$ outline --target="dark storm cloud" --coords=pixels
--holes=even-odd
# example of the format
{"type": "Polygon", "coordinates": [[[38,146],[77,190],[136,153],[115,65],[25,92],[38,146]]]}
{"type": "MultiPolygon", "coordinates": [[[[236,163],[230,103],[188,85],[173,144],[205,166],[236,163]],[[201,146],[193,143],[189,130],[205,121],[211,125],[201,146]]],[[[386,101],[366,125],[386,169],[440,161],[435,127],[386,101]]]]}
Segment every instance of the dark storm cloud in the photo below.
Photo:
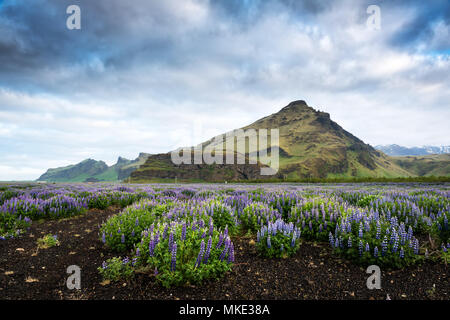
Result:
{"type": "Polygon", "coordinates": [[[390,39],[390,45],[397,46],[413,49],[422,43],[428,44],[428,50],[450,50],[450,38],[448,37],[437,42],[431,43],[434,37],[436,30],[436,26],[439,22],[446,28],[450,28],[450,2],[447,0],[440,0],[418,1],[414,0],[407,3],[403,2],[395,1],[391,3],[387,2],[383,4],[389,7],[400,8],[404,7],[405,11],[413,9],[414,13],[412,19],[408,20],[390,39]]]}

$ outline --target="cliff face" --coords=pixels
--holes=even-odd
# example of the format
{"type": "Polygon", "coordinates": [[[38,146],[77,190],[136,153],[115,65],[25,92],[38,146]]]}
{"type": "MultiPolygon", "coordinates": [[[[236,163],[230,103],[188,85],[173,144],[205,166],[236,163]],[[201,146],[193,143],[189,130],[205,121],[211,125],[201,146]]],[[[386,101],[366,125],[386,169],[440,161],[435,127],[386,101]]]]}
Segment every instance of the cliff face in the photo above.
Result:
{"type": "Polygon", "coordinates": [[[151,155],[139,169],[131,173],[130,177],[132,182],[153,181],[168,181],[173,182],[175,178],[179,181],[200,181],[217,182],[247,180],[258,179],[264,178],[260,174],[261,164],[235,164],[223,164],[214,164],[210,165],[202,164],[185,164],[175,165],[172,161],[170,153],[164,154],[151,155]]]}

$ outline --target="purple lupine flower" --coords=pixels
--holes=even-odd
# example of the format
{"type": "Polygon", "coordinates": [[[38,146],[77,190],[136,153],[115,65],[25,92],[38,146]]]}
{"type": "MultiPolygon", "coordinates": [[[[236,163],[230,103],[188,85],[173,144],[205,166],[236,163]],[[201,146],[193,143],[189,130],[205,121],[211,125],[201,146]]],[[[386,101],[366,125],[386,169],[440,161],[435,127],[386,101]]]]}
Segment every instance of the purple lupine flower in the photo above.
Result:
{"type": "Polygon", "coordinates": [[[329,241],[332,248],[334,245],[334,239],[332,234],[330,231],[329,236],[329,241]]]}
{"type": "Polygon", "coordinates": [[[149,255],[152,257],[154,254],[155,243],[155,239],[153,237],[150,239],[149,246],[149,255]]]}
{"type": "Polygon", "coordinates": [[[400,252],[400,258],[402,258],[403,260],[404,256],[404,252],[403,247],[401,247],[400,252]]]}
{"type": "Polygon", "coordinates": [[[359,254],[361,257],[363,250],[363,243],[361,239],[359,242],[359,254]]]}
{"type": "Polygon", "coordinates": [[[183,225],[181,235],[181,241],[184,241],[186,238],[186,223],[183,223],[183,225]]]}
{"type": "Polygon", "coordinates": [[[172,251],[171,266],[171,271],[173,271],[173,273],[176,269],[176,258],[177,250],[177,246],[176,242],[174,242],[172,247],[172,251]]]}
{"type": "Polygon", "coordinates": [[[223,261],[227,254],[229,249],[230,243],[231,242],[229,237],[225,240],[225,244],[224,249],[222,252],[220,256],[220,260],[223,261]]]}
{"type": "Polygon", "coordinates": [[[228,262],[230,263],[234,263],[235,259],[234,254],[234,246],[232,242],[231,242],[229,251],[228,262]]]}
{"type": "Polygon", "coordinates": [[[222,233],[220,233],[219,236],[219,240],[217,244],[216,248],[218,248],[222,245],[224,238],[222,233]]]}
{"type": "Polygon", "coordinates": [[[121,236],[121,243],[125,243],[125,236],[123,233],[121,236]]]}
{"type": "Polygon", "coordinates": [[[368,243],[366,243],[365,250],[366,252],[370,252],[370,247],[368,243]]]}
{"type": "Polygon", "coordinates": [[[136,256],[140,256],[140,251],[139,246],[136,250],[136,256]]]}
{"type": "Polygon", "coordinates": [[[270,234],[269,234],[266,240],[267,244],[267,246],[270,250],[271,246],[271,243],[270,234]]]}
{"type": "Polygon", "coordinates": [[[213,234],[213,227],[214,227],[213,225],[212,218],[210,218],[209,229],[209,235],[212,236],[213,234]]]}
{"type": "Polygon", "coordinates": [[[376,234],[376,239],[380,239],[381,231],[381,226],[379,220],[377,221],[376,234]]]}
{"type": "Polygon", "coordinates": [[[102,269],[105,270],[107,269],[108,265],[104,260],[102,264],[102,269]]]}
{"type": "Polygon", "coordinates": [[[378,258],[378,249],[377,245],[374,249],[374,257],[377,258],[378,258]]]}
{"type": "Polygon", "coordinates": [[[387,247],[388,243],[387,240],[387,236],[384,236],[384,238],[382,244],[381,243],[382,249],[382,256],[384,256],[385,255],[387,251],[387,247]]]}
{"type": "Polygon", "coordinates": [[[204,257],[204,263],[207,264],[208,262],[208,260],[212,246],[212,238],[210,235],[208,242],[206,251],[204,257]]]}
{"type": "Polygon", "coordinates": [[[417,256],[419,253],[419,243],[418,239],[414,239],[414,252],[417,256]]]}
{"type": "Polygon", "coordinates": [[[122,264],[125,265],[129,263],[130,261],[128,257],[125,257],[123,260],[122,264]]]}
{"type": "Polygon", "coordinates": [[[225,239],[228,235],[228,225],[226,225],[224,231],[224,237],[225,239]]]}
{"type": "Polygon", "coordinates": [[[203,258],[204,253],[205,249],[205,243],[203,239],[200,246],[200,249],[195,266],[198,267],[199,267],[203,258]]]}
{"type": "Polygon", "coordinates": [[[172,252],[172,248],[174,241],[174,235],[172,230],[169,235],[168,248],[169,252],[172,252]]]}
{"type": "Polygon", "coordinates": [[[106,243],[106,237],[104,232],[102,235],[102,242],[105,243],[106,243]]]}

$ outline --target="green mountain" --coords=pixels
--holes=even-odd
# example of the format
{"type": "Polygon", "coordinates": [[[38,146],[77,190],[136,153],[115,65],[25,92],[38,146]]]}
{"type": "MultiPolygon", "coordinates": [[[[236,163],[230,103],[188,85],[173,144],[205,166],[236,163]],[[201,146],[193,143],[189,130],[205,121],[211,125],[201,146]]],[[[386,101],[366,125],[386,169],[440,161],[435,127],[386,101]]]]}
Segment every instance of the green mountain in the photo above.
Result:
{"type": "Polygon", "coordinates": [[[450,176],[450,154],[446,154],[438,154],[422,156],[412,156],[392,157],[393,162],[404,169],[418,176],[450,176]]]}
{"type": "MultiPolygon", "coordinates": [[[[177,178],[181,181],[212,181],[281,178],[291,179],[316,178],[379,177],[405,177],[415,175],[400,166],[390,158],[346,131],[335,122],[331,120],[329,114],[315,110],[303,101],[293,101],[276,113],[261,119],[241,129],[279,129],[279,146],[275,146],[279,152],[279,172],[273,176],[259,176],[259,168],[265,166],[260,163],[243,165],[191,164],[173,165],[169,153],[150,156],[147,161],[130,175],[130,180],[135,182],[154,181],[177,178]]],[[[236,147],[234,151],[227,147],[233,138],[228,138],[224,133],[225,147],[222,151],[224,157],[231,152],[237,153],[236,147]]],[[[215,146],[216,141],[212,139],[200,145],[203,150],[215,146]]],[[[245,158],[255,160],[255,152],[249,152],[247,145],[245,152],[245,158]]]]}
{"type": "Polygon", "coordinates": [[[85,160],[75,165],[71,165],[64,167],[50,169],[36,180],[38,181],[55,182],[95,182],[104,181],[111,182],[120,180],[128,177],[131,172],[144,162],[148,154],[141,153],[138,158],[134,160],[130,160],[120,157],[118,159],[116,164],[109,166],[104,162],[91,159],[85,160]]]}

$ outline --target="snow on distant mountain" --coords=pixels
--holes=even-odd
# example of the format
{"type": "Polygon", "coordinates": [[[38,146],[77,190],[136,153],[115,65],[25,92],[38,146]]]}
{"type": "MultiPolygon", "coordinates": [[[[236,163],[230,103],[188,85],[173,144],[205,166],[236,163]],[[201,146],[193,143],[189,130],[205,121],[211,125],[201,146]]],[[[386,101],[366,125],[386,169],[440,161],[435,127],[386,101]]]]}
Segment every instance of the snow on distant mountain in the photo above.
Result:
{"type": "Polygon", "coordinates": [[[443,154],[450,153],[450,146],[433,146],[411,147],[407,147],[401,146],[394,144],[389,145],[379,145],[375,146],[375,149],[379,150],[390,156],[419,156],[433,154],[443,154]]]}

